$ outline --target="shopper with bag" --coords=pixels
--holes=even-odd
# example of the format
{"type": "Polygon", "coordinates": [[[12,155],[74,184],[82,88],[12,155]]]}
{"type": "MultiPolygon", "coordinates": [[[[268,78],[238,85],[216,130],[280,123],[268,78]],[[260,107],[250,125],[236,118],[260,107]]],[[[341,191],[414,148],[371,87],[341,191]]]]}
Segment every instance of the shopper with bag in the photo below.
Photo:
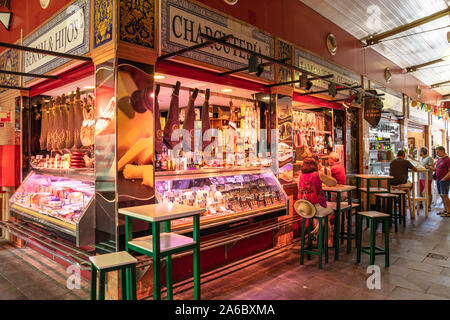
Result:
{"type": "Polygon", "coordinates": [[[450,184],[450,159],[446,153],[445,148],[441,146],[436,148],[436,152],[439,158],[436,164],[436,170],[435,177],[437,184],[438,192],[442,199],[444,206],[444,211],[437,213],[443,217],[450,217],[450,200],[448,196],[450,184]]]}
{"type": "MultiPolygon", "coordinates": [[[[316,208],[317,214],[321,215],[325,215],[332,212],[332,209],[328,207],[322,189],[322,182],[319,176],[318,168],[317,163],[314,158],[306,158],[303,162],[301,169],[301,174],[299,178],[298,189],[298,199],[305,199],[311,202],[316,208]]],[[[332,241],[333,237],[330,231],[328,241],[328,245],[332,247],[332,241]]],[[[318,223],[315,228],[311,234],[314,236],[318,233],[318,223]]],[[[316,220],[314,223],[317,224],[316,220]]]]}

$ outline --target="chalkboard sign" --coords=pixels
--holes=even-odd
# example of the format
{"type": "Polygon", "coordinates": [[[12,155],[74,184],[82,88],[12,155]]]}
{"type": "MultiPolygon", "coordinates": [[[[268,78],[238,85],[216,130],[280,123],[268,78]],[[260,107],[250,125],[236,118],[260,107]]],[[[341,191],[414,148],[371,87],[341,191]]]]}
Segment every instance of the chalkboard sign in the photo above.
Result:
{"type": "Polygon", "coordinates": [[[377,104],[377,103],[379,99],[377,98],[369,97],[371,98],[365,98],[364,101],[364,118],[371,126],[376,127],[380,121],[381,117],[382,104],[377,104]]]}

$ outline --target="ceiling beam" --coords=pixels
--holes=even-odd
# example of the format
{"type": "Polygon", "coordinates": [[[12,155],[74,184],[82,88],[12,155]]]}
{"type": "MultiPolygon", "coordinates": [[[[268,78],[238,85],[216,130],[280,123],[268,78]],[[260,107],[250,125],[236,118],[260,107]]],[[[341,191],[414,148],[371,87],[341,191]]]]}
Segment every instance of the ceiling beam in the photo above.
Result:
{"type": "Polygon", "coordinates": [[[443,85],[448,84],[450,83],[450,80],[442,82],[439,83],[433,84],[430,86],[433,90],[433,88],[437,88],[443,85]]]}
{"type": "Polygon", "coordinates": [[[403,32],[416,27],[427,23],[446,16],[450,15],[450,7],[449,7],[441,11],[435,13],[431,15],[414,21],[385,32],[381,33],[377,35],[372,35],[367,37],[361,40],[366,42],[365,46],[369,46],[374,45],[380,42],[381,40],[403,32]]]}
{"type": "MultiPolygon", "coordinates": [[[[319,94],[323,93],[326,93],[330,90],[327,89],[325,90],[318,91],[312,92],[303,93],[299,94],[302,96],[307,95],[319,94]]],[[[337,88],[336,91],[340,91],[347,90],[357,89],[361,88],[361,85],[356,85],[358,86],[348,87],[337,88]]]]}
{"type": "MultiPolygon", "coordinates": [[[[299,80],[296,80],[284,82],[273,84],[266,85],[266,87],[273,87],[277,86],[288,85],[301,82],[301,79],[297,79],[299,80]]],[[[326,79],[331,78],[335,75],[331,74],[330,74],[328,75],[321,76],[310,78],[308,78],[307,81],[312,81],[322,79],[326,79]]]]}
{"type": "Polygon", "coordinates": [[[2,42],[0,42],[0,47],[2,47],[23,51],[35,53],[46,55],[61,57],[66,58],[85,61],[92,62],[92,58],[83,56],[80,56],[69,54],[57,52],[46,50],[35,48],[28,47],[19,45],[2,42]]]}
{"type": "Polygon", "coordinates": [[[438,59],[424,63],[418,65],[412,66],[406,68],[406,72],[409,73],[414,72],[421,68],[438,63],[445,61],[447,60],[443,58],[439,58],[441,59],[438,59]]]}

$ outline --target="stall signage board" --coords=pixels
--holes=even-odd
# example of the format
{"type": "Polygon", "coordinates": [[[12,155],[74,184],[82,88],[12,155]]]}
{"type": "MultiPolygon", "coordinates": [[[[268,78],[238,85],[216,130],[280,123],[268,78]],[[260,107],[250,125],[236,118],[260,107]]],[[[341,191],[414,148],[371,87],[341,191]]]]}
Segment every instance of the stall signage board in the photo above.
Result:
{"type": "Polygon", "coordinates": [[[11,112],[7,111],[9,112],[0,111],[0,123],[11,123],[11,112]]]}
{"type": "MultiPolygon", "coordinates": [[[[77,0],[65,10],[57,15],[56,17],[37,30],[24,40],[24,46],[65,53],[81,56],[89,52],[90,42],[89,32],[90,28],[89,18],[90,14],[90,0],[77,0]]],[[[44,74],[70,61],[70,59],[28,52],[23,52],[23,71],[33,73],[44,74]]],[[[33,78],[26,78],[26,82],[33,78]]]]}
{"type": "MultiPolygon", "coordinates": [[[[204,42],[205,40],[198,35],[202,33],[218,38],[231,34],[235,37],[229,42],[236,45],[250,50],[255,51],[267,56],[274,57],[274,38],[265,34],[253,27],[207,9],[207,8],[185,0],[169,0],[165,1],[161,1],[161,45],[162,51],[169,53],[204,42]]],[[[243,52],[216,44],[211,47],[207,47],[200,50],[188,52],[182,55],[197,61],[231,70],[248,66],[248,62],[249,56],[243,52]]],[[[270,80],[274,80],[274,67],[267,67],[260,77],[270,80]]]]}
{"type": "Polygon", "coordinates": [[[381,108],[376,105],[376,103],[378,99],[374,98],[365,98],[364,101],[364,118],[372,127],[376,127],[378,124],[381,118],[381,108]]]}
{"type": "MultiPolygon", "coordinates": [[[[307,71],[320,76],[331,74],[333,74],[333,78],[329,79],[337,83],[350,85],[351,86],[355,85],[359,85],[361,81],[359,76],[348,71],[336,65],[332,64],[298,48],[295,48],[294,54],[296,66],[307,71]]],[[[314,80],[313,83],[314,87],[324,89],[328,89],[328,82],[324,80],[314,80]]],[[[299,72],[296,72],[295,79],[299,79],[299,72]]]]}

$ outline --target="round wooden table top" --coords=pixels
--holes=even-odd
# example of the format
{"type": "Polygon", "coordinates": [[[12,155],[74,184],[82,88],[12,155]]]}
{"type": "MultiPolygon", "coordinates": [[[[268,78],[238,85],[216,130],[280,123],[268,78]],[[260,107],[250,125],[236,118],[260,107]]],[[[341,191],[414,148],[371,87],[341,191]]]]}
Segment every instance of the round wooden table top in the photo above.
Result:
{"type": "Polygon", "coordinates": [[[387,175],[383,175],[365,174],[358,174],[354,176],[357,177],[364,179],[392,179],[395,177],[387,175]]]}
{"type": "Polygon", "coordinates": [[[327,186],[322,188],[323,191],[332,192],[345,192],[353,190],[357,189],[356,188],[356,186],[348,185],[337,185],[333,187],[329,187],[327,186]]]}

